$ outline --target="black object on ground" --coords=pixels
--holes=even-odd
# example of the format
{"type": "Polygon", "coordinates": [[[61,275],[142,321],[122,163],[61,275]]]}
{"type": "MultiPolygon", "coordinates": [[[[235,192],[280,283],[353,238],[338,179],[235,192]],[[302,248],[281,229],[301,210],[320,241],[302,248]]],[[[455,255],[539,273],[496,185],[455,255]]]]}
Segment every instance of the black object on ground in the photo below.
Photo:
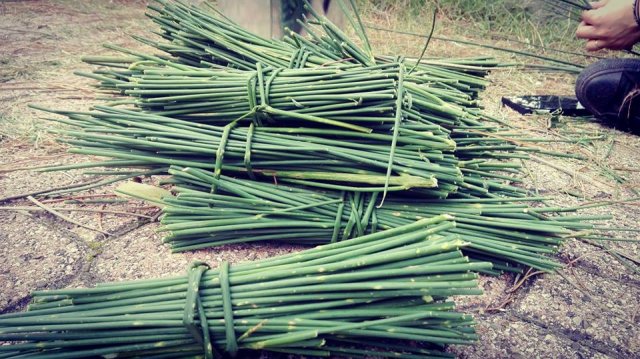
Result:
{"type": "Polygon", "coordinates": [[[545,95],[527,95],[529,96],[507,97],[502,97],[502,105],[509,107],[522,114],[530,114],[540,112],[554,112],[561,109],[563,115],[568,116],[587,116],[591,115],[591,112],[584,108],[576,98],[572,97],[545,95]]]}

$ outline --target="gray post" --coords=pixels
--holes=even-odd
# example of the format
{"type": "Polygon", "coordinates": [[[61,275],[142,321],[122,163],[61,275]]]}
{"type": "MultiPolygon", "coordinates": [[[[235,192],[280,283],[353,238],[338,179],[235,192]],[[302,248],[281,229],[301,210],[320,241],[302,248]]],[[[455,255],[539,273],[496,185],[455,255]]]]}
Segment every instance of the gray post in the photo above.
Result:
{"type": "MultiPolygon", "coordinates": [[[[246,29],[258,35],[268,38],[281,38],[284,34],[282,27],[282,2],[292,0],[218,0],[218,6],[221,12],[246,29]]],[[[326,16],[339,27],[342,27],[343,22],[343,14],[336,1],[318,0],[311,1],[313,7],[317,12],[326,16]],[[327,4],[329,5],[326,13],[324,8],[327,4]]]]}

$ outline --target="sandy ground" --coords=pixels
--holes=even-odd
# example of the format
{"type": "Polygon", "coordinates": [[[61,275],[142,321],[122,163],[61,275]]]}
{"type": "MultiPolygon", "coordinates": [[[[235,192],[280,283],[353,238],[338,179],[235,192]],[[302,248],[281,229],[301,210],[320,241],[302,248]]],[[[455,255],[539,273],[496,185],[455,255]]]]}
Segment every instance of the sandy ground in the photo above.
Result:
{"type": "MultiPolygon", "coordinates": [[[[0,1],[0,198],[31,193],[93,180],[79,171],[45,173],[29,170],[37,166],[75,163],[91,159],[66,154],[63,146],[44,130],[51,124],[43,120],[44,115],[27,108],[29,103],[67,109],[85,109],[96,100],[90,81],[72,74],[73,70],[89,70],[79,60],[81,56],[107,53],[100,45],[106,42],[140,48],[127,34],[143,32],[152,25],[144,17],[144,3],[132,1],[34,1],[0,1]]],[[[568,240],[558,257],[566,266],[556,274],[533,274],[528,277],[506,275],[496,278],[483,278],[481,283],[486,295],[459,299],[461,309],[476,314],[481,341],[472,347],[455,347],[450,349],[464,358],[640,358],[640,277],[637,270],[621,264],[612,254],[618,252],[633,258],[640,258],[640,245],[628,242],[605,242],[607,250],[575,240],[568,240]]],[[[182,254],[170,254],[168,248],[162,245],[153,220],[157,210],[137,202],[110,204],[64,204],[40,199],[47,205],[130,212],[139,216],[83,212],[65,213],[73,220],[92,229],[84,228],[43,212],[1,209],[0,217],[0,313],[24,309],[31,290],[93,285],[98,282],[168,276],[181,273],[190,261],[200,258],[214,266],[225,259],[232,263],[271,256],[300,249],[295,247],[263,244],[231,246],[182,254]]],[[[487,111],[536,136],[554,139],[575,139],[568,143],[544,144],[555,151],[586,154],[590,160],[582,161],[539,156],[540,160],[526,162],[526,186],[553,198],[552,204],[567,206],[598,200],[618,201],[633,197],[640,181],[640,140],[636,137],[591,123],[579,123],[563,117],[555,127],[549,128],[546,116],[523,117],[499,106],[499,98],[504,95],[545,93],[571,94],[574,78],[570,75],[534,73],[513,69],[497,71],[491,76],[492,83],[482,98],[487,111]],[[611,172],[626,179],[622,183],[612,178],[611,172]]],[[[602,225],[625,228],[639,227],[640,215],[637,201],[586,210],[584,214],[611,214],[615,219],[602,225]]],[[[397,51],[414,52],[422,46],[417,39],[382,33],[371,33],[373,45],[393,43],[397,51]]],[[[431,55],[446,56],[481,55],[495,53],[435,41],[430,48],[431,55]]],[[[111,198],[112,186],[67,196],[71,199],[111,198]]],[[[25,207],[34,204],[23,197],[17,200],[3,201],[0,206],[25,207]]],[[[637,240],[636,232],[619,232],[618,236],[637,240]]]]}

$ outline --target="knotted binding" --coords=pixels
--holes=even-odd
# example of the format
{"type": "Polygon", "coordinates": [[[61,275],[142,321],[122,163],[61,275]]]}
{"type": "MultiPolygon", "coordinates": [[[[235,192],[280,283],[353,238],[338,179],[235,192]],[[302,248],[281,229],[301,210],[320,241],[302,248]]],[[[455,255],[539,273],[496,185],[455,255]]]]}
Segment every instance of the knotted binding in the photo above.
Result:
{"type": "MultiPolygon", "coordinates": [[[[205,272],[210,268],[208,264],[200,261],[195,261],[188,268],[188,282],[183,315],[183,324],[196,341],[203,346],[206,359],[221,358],[225,357],[220,352],[216,350],[211,339],[208,323],[202,303],[199,296],[200,283],[205,272]],[[196,310],[200,329],[196,320],[196,310]]],[[[224,318],[226,346],[225,351],[229,356],[234,357],[237,355],[238,349],[237,339],[235,333],[233,311],[229,279],[229,263],[225,261],[221,263],[218,277],[221,289],[224,318]]]]}
{"type": "Polygon", "coordinates": [[[200,282],[204,273],[210,268],[205,262],[196,261],[191,264],[188,269],[188,283],[183,316],[183,324],[196,341],[203,346],[206,359],[221,358],[223,357],[212,345],[207,319],[199,295],[200,282]],[[195,321],[196,309],[198,313],[200,329],[195,321]]]}
{"type": "Polygon", "coordinates": [[[361,236],[365,234],[367,227],[371,225],[370,233],[375,233],[377,230],[377,219],[375,203],[379,192],[374,192],[369,196],[365,193],[358,193],[347,195],[343,191],[340,198],[340,202],[337,209],[334,224],[331,241],[332,243],[341,240],[345,240],[353,237],[352,233],[355,229],[357,236],[361,236]],[[348,206],[350,210],[348,219],[342,232],[341,238],[339,238],[341,229],[343,225],[344,207],[348,206]]]}
{"type": "Polygon", "coordinates": [[[226,352],[230,354],[233,358],[236,356],[238,348],[237,343],[234,326],[234,321],[229,280],[229,263],[225,261],[220,264],[219,278],[222,294],[222,298],[225,328],[226,348],[226,352]]]}

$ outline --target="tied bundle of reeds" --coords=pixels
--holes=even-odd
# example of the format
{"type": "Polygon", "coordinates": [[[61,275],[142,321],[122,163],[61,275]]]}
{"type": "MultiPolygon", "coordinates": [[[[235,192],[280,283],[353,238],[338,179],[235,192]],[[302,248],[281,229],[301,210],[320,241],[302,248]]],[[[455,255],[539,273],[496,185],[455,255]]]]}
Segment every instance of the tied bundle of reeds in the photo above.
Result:
{"type": "Polygon", "coordinates": [[[444,344],[472,344],[476,337],[471,316],[454,311],[453,303],[446,300],[448,296],[480,294],[473,271],[491,269],[491,263],[471,263],[459,250],[467,244],[456,236],[442,232],[454,226],[451,216],[437,216],[390,230],[265,260],[234,265],[223,262],[217,270],[199,262],[193,264],[184,277],[100,284],[93,288],[35,292],[28,312],[0,315],[0,340],[20,342],[0,347],[0,356],[4,358],[78,358],[82,357],[181,358],[236,356],[247,356],[251,350],[259,350],[326,357],[340,356],[363,357],[370,355],[399,358],[432,357],[452,357],[441,349],[444,344]]]}
{"type": "Polygon", "coordinates": [[[530,267],[549,272],[561,265],[546,255],[556,252],[566,237],[586,235],[597,226],[583,221],[604,218],[567,215],[547,216],[559,212],[575,212],[581,208],[531,207],[527,202],[543,201],[543,197],[502,197],[498,199],[418,199],[405,196],[400,193],[389,196],[382,207],[378,207],[381,195],[377,192],[357,192],[325,190],[260,182],[225,176],[215,177],[214,173],[200,169],[172,166],[168,172],[174,176],[165,182],[172,184],[175,197],[166,192],[156,196],[143,194],[157,192],[142,185],[123,185],[116,191],[121,194],[140,198],[161,206],[163,211],[161,232],[166,232],[164,242],[171,244],[173,251],[178,252],[228,244],[261,241],[272,241],[310,245],[336,242],[406,225],[418,220],[445,213],[456,217],[456,226],[445,231],[456,235],[469,244],[462,250],[474,260],[493,262],[494,269],[485,273],[497,274],[501,271],[522,272],[524,268],[530,267]],[[217,189],[216,194],[209,191],[212,183],[217,189]]]}

